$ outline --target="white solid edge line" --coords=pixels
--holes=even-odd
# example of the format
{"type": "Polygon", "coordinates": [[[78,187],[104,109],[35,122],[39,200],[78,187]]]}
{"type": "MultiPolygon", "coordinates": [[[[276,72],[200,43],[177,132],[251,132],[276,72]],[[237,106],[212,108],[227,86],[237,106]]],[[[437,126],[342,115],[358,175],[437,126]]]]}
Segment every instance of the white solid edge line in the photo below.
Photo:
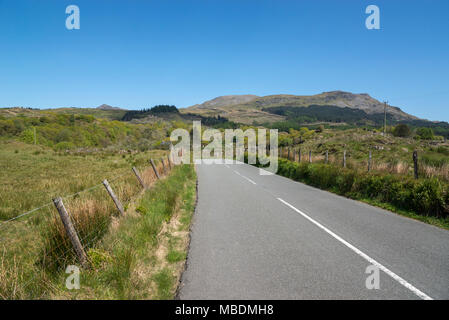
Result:
{"type": "Polygon", "coordinates": [[[256,184],[257,183],[252,180],[243,175],[238,172],[234,170],[235,173],[247,180],[253,184],[256,185],[256,184]]]}
{"type": "Polygon", "coordinates": [[[427,300],[432,300],[434,299],[424,293],[390,270],[348,242],[327,228],[304,213],[287,202],[280,198],[276,198],[280,201],[320,228],[352,250],[357,254],[372,264],[376,266],[402,285],[411,291],[416,295],[422,299],[427,300]]]}

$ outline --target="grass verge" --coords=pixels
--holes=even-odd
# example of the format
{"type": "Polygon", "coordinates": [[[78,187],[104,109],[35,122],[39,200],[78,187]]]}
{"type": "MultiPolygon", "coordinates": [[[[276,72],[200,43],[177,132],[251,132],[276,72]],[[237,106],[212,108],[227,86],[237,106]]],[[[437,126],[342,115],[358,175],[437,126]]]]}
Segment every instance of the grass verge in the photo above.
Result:
{"type": "Polygon", "coordinates": [[[92,270],[81,270],[81,289],[68,291],[64,285],[66,275],[62,274],[59,278],[57,292],[53,298],[84,299],[170,299],[174,298],[180,276],[184,266],[189,240],[189,228],[195,205],[196,195],[196,176],[193,165],[182,165],[174,168],[169,176],[159,181],[150,189],[146,192],[136,206],[128,209],[126,215],[114,223],[102,240],[89,250],[89,256],[93,265],[92,270]]]}

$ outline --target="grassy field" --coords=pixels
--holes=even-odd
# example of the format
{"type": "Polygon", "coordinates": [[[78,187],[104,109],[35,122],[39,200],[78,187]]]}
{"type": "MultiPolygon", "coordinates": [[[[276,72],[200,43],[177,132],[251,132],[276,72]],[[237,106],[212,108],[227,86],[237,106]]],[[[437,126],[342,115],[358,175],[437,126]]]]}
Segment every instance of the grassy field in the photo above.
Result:
{"type": "Polygon", "coordinates": [[[148,158],[158,159],[167,152],[160,150],[145,152],[121,154],[111,153],[102,153],[87,155],[76,155],[56,152],[49,148],[27,144],[14,140],[2,140],[0,144],[0,178],[2,182],[0,186],[0,221],[14,217],[22,213],[50,202],[52,198],[72,194],[99,184],[105,179],[111,180],[116,177],[130,172],[130,168],[134,166],[139,167],[148,165],[148,158]]]}
{"type": "MultiPolygon", "coordinates": [[[[126,208],[133,205],[142,189],[130,168],[134,166],[138,168],[146,185],[150,185],[156,179],[148,163],[149,158],[158,159],[166,155],[166,151],[158,150],[138,153],[124,154],[101,153],[86,155],[76,155],[56,152],[49,148],[31,145],[16,141],[2,140],[0,151],[1,183],[0,190],[0,298],[46,298],[52,292],[55,279],[67,264],[75,261],[73,250],[63,230],[61,222],[51,201],[53,197],[62,196],[73,221],[83,246],[87,249],[94,248],[107,232],[116,219],[117,211],[101,183],[106,178],[126,208]],[[42,208],[13,221],[8,220],[38,207],[42,208]]],[[[157,161],[158,170],[162,169],[160,161],[157,161]]]]}

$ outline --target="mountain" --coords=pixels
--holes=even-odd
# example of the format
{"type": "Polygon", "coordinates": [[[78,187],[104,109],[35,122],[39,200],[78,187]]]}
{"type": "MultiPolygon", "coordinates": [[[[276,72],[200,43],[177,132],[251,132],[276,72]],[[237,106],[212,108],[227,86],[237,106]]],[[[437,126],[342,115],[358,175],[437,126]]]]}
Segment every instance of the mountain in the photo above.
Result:
{"type": "Polygon", "coordinates": [[[186,114],[194,114],[206,117],[214,117],[219,116],[224,117],[232,121],[240,123],[253,123],[254,121],[261,122],[270,122],[281,121],[286,118],[284,117],[276,115],[260,110],[256,107],[249,105],[251,102],[262,97],[254,95],[228,95],[224,96],[221,96],[205,102],[201,104],[197,104],[180,110],[181,113],[186,114]]]}
{"type": "Polygon", "coordinates": [[[114,107],[106,104],[103,104],[99,106],[95,109],[106,110],[125,110],[123,109],[118,107],[114,107]]]}
{"type": "Polygon", "coordinates": [[[219,107],[224,107],[233,105],[242,104],[253,100],[257,98],[259,98],[259,96],[253,95],[228,95],[224,96],[221,96],[205,102],[201,104],[197,104],[189,108],[196,109],[211,109],[219,107]]]}
{"type": "MultiPolygon", "coordinates": [[[[272,95],[260,97],[252,95],[232,96],[226,96],[218,97],[209,101],[186,108],[181,112],[187,112],[210,116],[214,116],[219,115],[227,118],[232,121],[243,123],[252,123],[255,121],[259,123],[271,123],[285,120],[289,117],[284,113],[279,111],[279,108],[288,108],[289,113],[292,109],[297,116],[302,112],[311,113],[306,110],[296,108],[306,108],[310,106],[327,106],[325,112],[329,112],[329,108],[337,108],[337,113],[346,113],[346,111],[355,114],[350,109],[355,110],[358,117],[372,118],[373,115],[377,119],[379,115],[383,115],[384,111],[384,104],[365,93],[357,94],[341,91],[332,91],[314,95],[272,95]]],[[[387,111],[388,117],[398,121],[404,120],[408,121],[415,120],[419,118],[404,112],[398,107],[387,105],[387,111]]]]}

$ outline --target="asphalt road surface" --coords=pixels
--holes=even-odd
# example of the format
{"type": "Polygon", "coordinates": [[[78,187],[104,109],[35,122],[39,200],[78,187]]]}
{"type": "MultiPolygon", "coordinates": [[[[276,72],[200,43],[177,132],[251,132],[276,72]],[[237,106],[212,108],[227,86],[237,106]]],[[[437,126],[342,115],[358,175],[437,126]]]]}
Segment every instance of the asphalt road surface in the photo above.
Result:
{"type": "Polygon", "coordinates": [[[197,164],[199,184],[197,209],[193,221],[189,254],[178,297],[182,299],[449,299],[449,232],[396,214],[305,185],[277,175],[259,175],[259,169],[245,164],[197,164]],[[375,276],[377,269],[379,276],[379,288],[368,289],[366,283],[371,287],[376,285],[375,276]]]}

